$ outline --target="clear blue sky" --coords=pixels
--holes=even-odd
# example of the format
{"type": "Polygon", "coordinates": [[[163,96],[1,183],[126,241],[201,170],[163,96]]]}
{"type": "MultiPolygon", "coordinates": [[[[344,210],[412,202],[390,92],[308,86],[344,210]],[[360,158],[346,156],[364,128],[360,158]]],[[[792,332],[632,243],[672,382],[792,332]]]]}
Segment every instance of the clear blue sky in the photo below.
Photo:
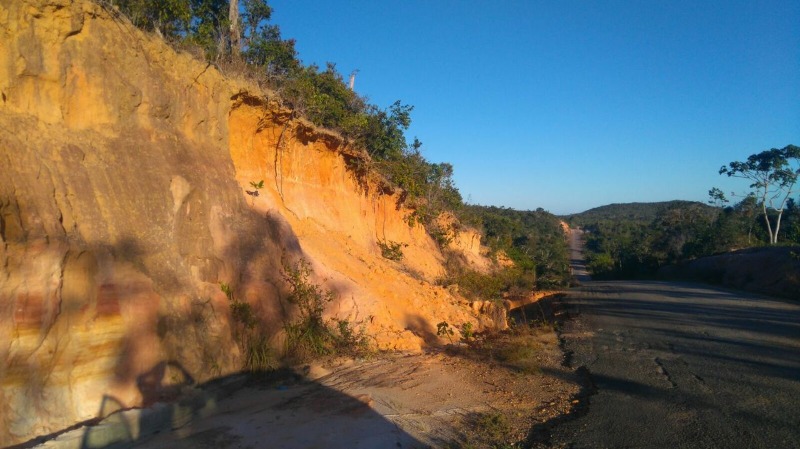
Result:
{"type": "Polygon", "coordinates": [[[465,199],[472,203],[527,209],[543,208],[557,214],[573,213],[610,203],[680,199],[706,201],[708,189],[716,185],[726,192],[746,190],[746,182],[726,179],[717,174],[721,165],[773,147],[800,143],[800,0],[772,1],[605,1],[479,1],[395,0],[391,1],[269,0],[284,38],[295,38],[299,57],[306,63],[334,62],[345,77],[357,68],[356,91],[383,108],[398,100],[415,106],[408,138],[419,137],[424,155],[433,162],[451,162],[455,168],[455,181],[465,199]]]}

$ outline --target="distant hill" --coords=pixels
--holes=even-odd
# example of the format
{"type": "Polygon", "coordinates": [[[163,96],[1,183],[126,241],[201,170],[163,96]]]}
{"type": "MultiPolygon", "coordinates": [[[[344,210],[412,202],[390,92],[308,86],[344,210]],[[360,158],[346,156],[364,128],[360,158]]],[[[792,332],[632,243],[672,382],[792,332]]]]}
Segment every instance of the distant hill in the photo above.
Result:
{"type": "Polygon", "coordinates": [[[652,222],[661,212],[671,209],[691,207],[697,207],[710,210],[714,209],[713,207],[699,202],[679,200],[645,203],[617,203],[598,207],[577,214],[567,215],[562,217],[572,225],[581,225],[603,221],[622,221],[646,223],[652,222]]]}

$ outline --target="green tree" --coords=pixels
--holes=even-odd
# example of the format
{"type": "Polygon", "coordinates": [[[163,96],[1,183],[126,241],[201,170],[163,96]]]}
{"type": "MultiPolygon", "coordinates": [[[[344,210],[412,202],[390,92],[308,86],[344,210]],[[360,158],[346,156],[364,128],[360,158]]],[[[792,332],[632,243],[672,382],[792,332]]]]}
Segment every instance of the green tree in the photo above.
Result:
{"type": "Polygon", "coordinates": [[[362,133],[358,136],[357,141],[366,148],[371,157],[378,161],[397,160],[403,157],[407,145],[404,133],[411,124],[411,113],[413,106],[403,104],[398,100],[385,111],[373,106],[366,111],[368,116],[362,133]]]}
{"type": "Polygon", "coordinates": [[[787,223],[786,239],[794,243],[800,244],[800,206],[795,199],[790,199],[787,203],[785,212],[787,223]]]}
{"type": "Polygon", "coordinates": [[[225,0],[190,0],[192,16],[187,40],[202,47],[208,60],[216,60],[225,54],[230,44],[229,2],[225,0]]]}
{"type": "Polygon", "coordinates": [[[242,54],[246,62],[251,65],[263,68],[269,78],[285,78],[291,73],[296,73],[300,68],[301,64],[297,57],[294,40],[282,40],[279,26],[269,23],[272,13],[272,8],[263,0],[244,0],[244,11],[242,15],[242,21],[244,37],[242,41],[242,54]]]}
{"type": "Polygon", "coordinates": [[[708,203],[713,205],[717,207],[721,207],[730,201],[725,197],[724,192],[720,189],[715,187],[710,189],[708,193],[709,197],[708,203]]]}
{"type": "Polygon", "coordinates": [[[794,192],[794,188],[800,175],[800,147],[789,145],[781,149],[773,149],[749,156],[746,161],[734,161],[720,168],[719,173],[732,177],[737,177],[747,179],[751,181],[750,187],[758,200],[769,235],[770,244],[777,244],[781,224],[781,220],[787,201],[794,192]],[[774,210],[775,216],[773,225],[769,212],[774,210]]]}
{"type": "Polygon", "coordinates": [[[131,21],[135,26],[149,31],[153,31],[167,39],[172,41],[180,39],[188,30],[192,17],[192,8],[189,0],[165,0],[156,2],[148,0],[114,0],[113,2],[131,21]]]}

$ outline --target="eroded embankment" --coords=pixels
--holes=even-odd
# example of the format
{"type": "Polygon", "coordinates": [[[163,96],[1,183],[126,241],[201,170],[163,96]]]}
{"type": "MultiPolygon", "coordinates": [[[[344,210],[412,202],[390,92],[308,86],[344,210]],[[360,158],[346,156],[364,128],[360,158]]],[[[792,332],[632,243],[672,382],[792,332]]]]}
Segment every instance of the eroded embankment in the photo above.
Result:
{"type": "Polygon", "coordinates": [[[309,259],[316,273],[312,280],[338,293],[327,314],[364,323],[380,348],[417,349],[437,341],[435,323],[444,320],[454,323],[477,320],[459,298],[431,282],[442,270],[439,250],[421,228],[408,226],[396,196],[375,181],[362,182],[347,170],[348,149],[339,137],[316,129],[280,107],[272,95],[245,81],[227,79],[211,65],[175,51],[100,5],[88,1],[28,0],[0,3],[0,185],[0,424],[0,445],[15,444],[115,410],[167,399],[179,387],[237,371],[242,357],[230,331],[228,302],[218,283],[230,284],[237,298],[252,303],[262,329],[278,352],[283,346],[283,323],[291,314],[282,273],[283,260],[309,259]],[[381,258],[378,239],[407,243],[402,264],[381,258]],[[258,197],[247,195],[251,182],[265,180],[258,197]]]}
{"type": "Polygon", "coordinates": [[[675,266],[662,267],[658,274],[661,278],[688,280],[707,282],[747,291],[800,300],[800,246],[789,247],[767,247],[746,249],[697,259],[675,266]]]}

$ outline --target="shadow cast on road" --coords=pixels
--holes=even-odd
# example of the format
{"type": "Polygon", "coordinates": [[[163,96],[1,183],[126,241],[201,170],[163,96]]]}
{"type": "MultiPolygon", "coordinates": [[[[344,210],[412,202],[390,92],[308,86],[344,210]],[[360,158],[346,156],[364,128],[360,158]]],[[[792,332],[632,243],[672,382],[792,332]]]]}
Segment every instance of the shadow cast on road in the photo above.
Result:
{"type": "Polygon", "coordinates": [[[40,437],[27,443],[11,447],[17,449],[37,447],[95,449],[150,448],[177,449],[204,448],[248,448],[271,447],[290,449],[317,447],[348,449],[353,448],[428,448],[432,442],[422,442],[374,410],[370,396],[354,397],[302,377],[287,369],[275,371],[240,373],[218,378],[200,385],[184,385],[180,394],[164,398],[159,392],[163,367],[157,365],[144,381],[150,399],[161,398],[145,408],[123,408],[122,402],[110,395],[103,395],[98,418],[54,434],[40,437]]]}

